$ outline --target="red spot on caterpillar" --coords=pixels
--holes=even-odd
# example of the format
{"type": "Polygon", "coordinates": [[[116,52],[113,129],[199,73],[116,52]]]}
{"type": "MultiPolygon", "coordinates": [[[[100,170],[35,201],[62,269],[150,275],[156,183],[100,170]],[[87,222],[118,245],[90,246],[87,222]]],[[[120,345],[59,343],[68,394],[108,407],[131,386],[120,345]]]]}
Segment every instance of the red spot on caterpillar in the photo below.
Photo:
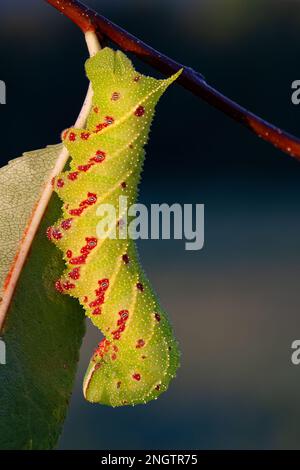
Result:
{"type": "Polygon", "coordinates": [[[115,331],[112,332],[113,339],[115,340],[119,340],[121,336],[121,333],[125,330],[126,326],[126,322],[128,318],[129,314],[128,310],[121,310],[119,313],[120,318],[117,323],[118,327],[115,331]]]}
{"type": "Polygon", "coordinates": [[[120,318],[121,316],[121,320],[126,322],[128,318],[129,314],[128,310],[121,310],[119,313],[120,318]]]}
{"type": "Polygon", "coordinates": [[[118,352],[118,347],[115,345],[113,345],[113,350],[116,352],[118,352]]]}
{"type": "Polygon", "coordinates": [[[100,288],[95,290],[96,296],[102,296],[104,294],[102,289],[100,288]]]}
{"type": "Polygon", "coordinates": [[[92,160],[96,163],[101,163],[105,158],[106,157],[94,156],[96,157],[92,157],[91,161],[92,160]]]}
{"type": "Polygon", "coordinates": [[[61,280],[57,280],[55,283],[55,287],[58,292],[63,293],[65,289],[66,290],[69,290],[75,288],[75,286],[74,284],[69,282],[70,281],[66,281],[62,283],[61,280]]]}
{"type": "Polygon", "coordinates": [[[94,249],[97,245],[97,239],[93,237],[92,238],[86,237],[86,240],[87,244],[83,247],[81,248],[80,252],[88,255],[90,251],[94,249]]]}
{"type": "Polygon", "coordinates": [[[86,172],[91,168],[92,164],[87,164],[85,165],[80,165],[77,167],[79,171],[86,172]]]}
{"type": "Polygon", "coordinates": [[[55,288],[58,292],[63,293],[63,288],[60,280],[57,280],[55,283],[55,288]]]}
{"type": "Polygon", "coordinates": [[[122,259],[126,265],[127,264],[130,262],[128,254],[124,254],[122,257],[122,259]]]}
{"type": "Polygon", "coordinates": [[[97,200],[97,195],[93,193],[90,193],[89,191],[88,195],[88,199],[84,201],[81,203],[82,205],[85,204],[90,205],[94,204],[97,200]]]}
{"type": "Polygon", "coordinates": [[[110,125],[114,123],[114,118],[110,116],[106,116],[105,119],[105,123],[108,125],[110,125]]]}
{"type": "Polygon", "coordinates": [[[88,248],[92,250],[93,249],[97,246],[97,239],[94,237],[90,237],[92,238],[87,237],[86,239],[87,245],[88,248]]]}
{"type": "Polygon", "coordinates": [[[64,183],[63,178],[62,180],[61,178],[57,180],[57,186],[58,188],[62,188],[64,185],[64,183]]]}
{"type": "Polygon", "coordinates": [[[116,101],[120,99],[120,95],[121,96],[119,92],[113,92],[112,96],[111,94],[111,99],[112,101],[116,101]]]}
{"type": "Polygon", "coordinates": [[[101,314],[101,309],[98,307],[103,304],[105,299],[105,292],[107,289],[109,285],[109,280],[105,278],[106,279],[99,280],[98,283],[100,287],[99,288],[95,290],[96,295],[96,299],[89,303],[90,308],[97,307],[92,313],[95,315],[96,314],[101,314]]]}
{"type": "Polygon", "coordinates": [[[81,139],[84,140],[88,140],[90,136],[90,133],[88,132],[82,132],[81,135],[81,139]]]}
{"type": "Polygon", "coordinates": [[[46,231],[46,235],[49,240],[53,239],[52,238],[52,226],[49,226],[46,231]]]}
{"type": "Polygon", "coordinates": [[[103,291],[107,290],[107,289],[109,286],[109,279],[106,278],[98,281],[98,285],[99,285],[101,290],[103,291]]]}
{"type": "Polygon", "coordinates": [[[104,354],[108,352],[110,348],[110,346],[111,342],[104,338],[99,344],[97,348],[96,349],[94,354],[99,356],[102,357],[103,357],[104,354]]]}
{"type": "Polygon", "coordinates": [[[82,208],[79,208],[75,209],[71,209],[69,212],[70,215],[79,216],[81,215],[84,209],[82,208]]]}
{"type": "Polygon", "coordinates": [[[68,179],[71,181],[73,181],[77,179],[78,175],[78,171],[74,171],[76,172],[72,172],[68,174],[68,179]]]}
{"type": "Polygon", "coordinates": [[[114,352],[111,356],[112,361],[113,360],[116,360],[117,358],[117,356],[114,352]]]}
{"type": "Polygon", "coordinates": [[[137,341],[136,348],[138,349],[144,347],[145,343],[146,342],[142,339],[140,339],[137,341]]]}
{"type": "Polygon", "coordinates": [[[93,157],[91,157],[90,161],[94,161],[96,163],[102,163],[100,162],[104,161],[105,157],[106,157],[106,153],[100,150],[99,150],[95,153],[97,154],[93,157]]]}
{"type": "Polygon", "coordinates": [[[78,171],[73,172],[68,174],[68,178],[72,181],[76,180],[79,174],[79,172],[85,172],[89,171],[90,168],[96,164],[94,163],[101,163],[104,161],[106,153],[100,150],[96,152],[95,156],[90,158],[88,163],[83,165],[79,165],[77,168],[78,171]]]}
{"type": "Polygon", "coordinates": [[[68,129],[64,131],[62,136],[63,140],[65,140],[67,136],[69,131],[68,130],[68,129]]]}
{"type": "Polygon", "coordinates": [[[67,258],[72,258],[72,251],[71,250],[67,250],[66,254],[67,258]]]}
{"type": "Polygon", "coordinates": [[[88,301],[88,297],[86,296],[84,296],[83,301],[85,303],[89,302],[88,301]]]}
{"type": "Polygon", "coordinates": [[[120,185],[122,189],[125,189],[127,187],[127,183],[126,182],[122,182],[120,185]]]}
{"type": "Polygon", "coordinates": [[[74,265],[83,264],[86,262],[87,255],[80,255],[82,256],[75,257],[70,260],[70,264],[74,265]]]}
{"type": "Polygon", "coordinates": [[[134,116],[141,117],[145,114],[145,108],[142,106],[138,106],[137,109],[136,109],[134,114],[136,115],[134,116]]]}
{"type": "Polygon", "coordinates": [[[87,199],[83,200],[79,205],[80,207],[75,209],[71,209],[69,212],[70,215],[73,215],[80,216],[85,209],[89,206],[95,204],[97,200],[97,195],[89,192],[87,195],[87,199]]]}
{"type": "Polygon", "coordinates": [[[144,291],[144,287],[142,283],[140,283],[140,282],[136,284],[137,289],[141,291],[142,293],[144,291]]]}
{"type": "Polygon", "coordinates": [[[69,263],[75,265],[80,264],[84,264],[86,261],[86,259],[90,252],[92,250],[96,247],[97,243],[97,239],[94,237],[86,237],[86,240],[87,244],[83,247],[81,248],[80,252],[82,253],[80,256],[72,258],[69,263]]]}
{"type": "Polygon", "coordinates": [[[72,271],[71,270],[68,274],[69,277],[74,280],[78,280],[80,277],[80,267],[76,267],[78,268],[74,268],[72,271]]]}
{"type": "Polygon", "coordinates": [[[97,124],[95,129],[97,130],[93,131],[97,133],[99,132],[104,128],[108,126],[104,125],[106,124],[100,123],[98,124],[97,124]]]}
{"type": "Polygon", "coordinates": [[[141,379],[141,375],[138,373],[136,373],[132,375],[132,378],[137,381],[140,381],[141,379]]]}
{"type": "Polygon", "coordinates": [[[71,141],[75,141],[76,139],[76,134],[73,132],[72,131],[69,135],[69,140],[71,141]]]}
{"type": "Polygon", "coordinates": [[[52,238],[54,238],[56,240],[60,240],[62,237],[63,236],[60,230],[56,228],[53,227],[52,230],[52,238]]]}
{"type": "Polygon", "coordinates": [[[161,318],[159,314],[157,313],[154,314],[156,320],[159,322],[160,322],[161,318]]]}
{"type": "Polygon", "coordinates": [[[92,313],[94,315],[100,315],[101,313],[101,309],[102,308],[98,307],[94,309],[92,313]]]}
{"type": "Polygon", "coordinates": [[[68,219],[66,219],[62,221],[61,226],[64,230],[67,230],[71,228],[72,220],[74,219],[70,218],[68,219]]]}
{"type": "Polygon", "coordinates": [[[62,285],[64,290],[69,290],[75,288],[75,284],[71,283],[68,281],[64,282],[62,285]]]}
{"type": "Polygon", "coordinates": [[[49,240],[55,239],[56,240],[60,240],[63,236],[62,232],[57,228],[52,226],[49,226],[46,231],[46,235],[49,240]]]}
{"type": "Polygon", "coordinates": [[[53,177],[52,176],[51,183],[52,187],[53,187],[55,182],[55,178],[53,177]]]}
{"type": "Polygon", "coordinates": [[[102,295],[98,297],[89,304],[90,307],[95,307],[103,304],[104,300],[104,294],[100,294],[102,295]]]}
{"type": "Polygon", "coordinates": [[[94,107],[93,110],[97,115],[99,112],[99,108],[98,107],[94,107]]]}
{"type": "Polygon", "coordinates": [[[125,327],[125,322],[123,322],[120,320],[118,321],[119,329],[118,327],[118,332],[121,333],[124,331],[126,326],[125,327]]]}
{"type": "Polygon", "coordinates": [[[114,123],[114,118],[110,116],[106,116],[104,122],[97,124],[94,132],[98,133],[99,132],[103,129],[114,123]]]}

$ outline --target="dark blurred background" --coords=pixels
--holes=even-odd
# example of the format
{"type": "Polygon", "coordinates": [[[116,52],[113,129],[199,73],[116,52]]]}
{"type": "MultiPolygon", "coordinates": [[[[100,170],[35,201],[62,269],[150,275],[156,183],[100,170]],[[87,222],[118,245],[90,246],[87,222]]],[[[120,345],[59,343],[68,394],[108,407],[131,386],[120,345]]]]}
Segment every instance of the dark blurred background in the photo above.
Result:
{"type": "MultiPolygon", "coordinates": [[[[300,193],[300,163],[276,150],[175,84],[160,102],[147,151],[147,157],[139,200],[147,205],[153,202],[205,203],[205,248],[200,252],[185,251],[183,241],[145,241],[139,245],[144,267],[172,320],[182,351],[182,365],[168,392],[152,403],[134,408],[112,409],[87,403],[82,396],[82,379],[92,351],[99,340],[99,333],[90,326],[84,341],[74,394],[59,449],[131,449],[300,448],[300,368],[291,364],[291,342],[300,338],[300,226],[299,215],[300,193]]],[[[209,82],[235,100],[278,125],[300,136],[300,108],[291,104],[291,82],[300,78],[300,0],[86,0],[97,10],[163,52],[203,73],[209,82]]],[[[61,130],[73,124],[88,86],[82,69],[87,53],[83,38],[75,26],[42,0],[0,1],[0,79],[7,83],[7,106],[0,106],[1,142],[0,147],[2,164],[26,151],[58,142],[61,130]]],[[[135,60],[136,66],[142,71],[150,70],[135,60]]]]}

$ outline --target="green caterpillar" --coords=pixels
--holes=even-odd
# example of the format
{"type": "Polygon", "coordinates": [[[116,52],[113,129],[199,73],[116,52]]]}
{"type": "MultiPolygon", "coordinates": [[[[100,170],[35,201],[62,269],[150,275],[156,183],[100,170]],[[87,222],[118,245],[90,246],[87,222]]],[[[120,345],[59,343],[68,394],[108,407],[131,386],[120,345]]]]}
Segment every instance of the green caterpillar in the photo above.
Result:
{"type": "Polygon", "coordinates": [[[63,202],[63,217],[53,226],[48,228],[47,235],[63,252],[66,269],[61,279],[56,282],[56,289],[77,298],[93,323],[105,336],[92,356],[84,381],[84,396],[89,401],[114,406],[143,403],[156,398],[167,388],[179,365],[179,350],[169,322],[140,266],[134,241],[129,239],[112,239],[108,237],[98,238],[96,229],[99,219],[97,208],[99,204],[111,204],[119,211],[119,196],[128,196],[128,206],[136,202],[139,182],[144,158],[144,150],[157,101],[169,85],[177,78],[181,71],[166,80],[158,80],[138,74],[130,61],[123,53],[106,47],[86,62],[86,70],[94,91],[93,104],[85,129],[70,128],[63,133],[63,141],[71,156],[70,168],[57,176],[53,182],[56,191],[63,202]]]}

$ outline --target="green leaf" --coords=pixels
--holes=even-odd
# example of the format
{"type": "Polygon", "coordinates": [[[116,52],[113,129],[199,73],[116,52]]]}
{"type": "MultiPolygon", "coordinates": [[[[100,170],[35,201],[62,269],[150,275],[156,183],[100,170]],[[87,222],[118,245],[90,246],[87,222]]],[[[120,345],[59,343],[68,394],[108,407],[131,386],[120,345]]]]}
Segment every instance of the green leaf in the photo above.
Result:
{"type": "MultiPolygon", "coordinates": [[[[73,385],[80,346],[84,332],[84,323],[83,314],[79,305],[74,299],[60,296],[52,286],[64,267],[58,251],[48,241],[45,235],[46,228],[58,218],[60,213],[60,202],[54,194],[33,243],[31,252],[23,269],[2,331],[2,338],[6,346],[6,365],[0,365],[0,449],[48,449],[54,447],[61,431],[73,385]]],[[[40,196],[45,183],[61,149],[61,145],[30,153],[12,162],[0,171],[0,200],[4,202],[1,207],[0,253],[1,259],[1,283],[6,276],[31,213],[40,196]]]]}
{"type": "Polygon", "coordinates": [[[24,153],[22,157],[17,158],[11,161],[4,167],[0,169],[0,196],[1,204],[0,221],[1,225],[0,238],[0,287],[3,287],[5,281],[15,257],[20,242],[34,208],[40,197],[45,184],[62,148],[61,144],[34,151],[24,153]]]}

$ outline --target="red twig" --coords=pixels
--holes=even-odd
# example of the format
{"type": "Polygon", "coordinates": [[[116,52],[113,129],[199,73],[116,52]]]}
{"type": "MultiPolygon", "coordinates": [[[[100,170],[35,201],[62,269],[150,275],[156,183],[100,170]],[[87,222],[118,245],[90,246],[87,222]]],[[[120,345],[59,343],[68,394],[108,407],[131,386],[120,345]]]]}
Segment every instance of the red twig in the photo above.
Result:
{"type": "Polygon", "coordinates": [[[220,110],[233,119],[245,126],[257,135],[286,153],[300,160],[300,139],[290,134],[271,124],[242,107],[222,94],[207,83],[201,74],[188,67],[182,65],[157,51],[132,35],[128,32],[115,24],[77,0],[46,0],[46,1],[72,20],[84,33],[88,31],[95,31],[100,39],[107,38],[124,50],[135,54],[141,59],[166,75],[170,75],[183,67],[184,70],[177,82],[204,100],[211,105],[220,110]]]}

